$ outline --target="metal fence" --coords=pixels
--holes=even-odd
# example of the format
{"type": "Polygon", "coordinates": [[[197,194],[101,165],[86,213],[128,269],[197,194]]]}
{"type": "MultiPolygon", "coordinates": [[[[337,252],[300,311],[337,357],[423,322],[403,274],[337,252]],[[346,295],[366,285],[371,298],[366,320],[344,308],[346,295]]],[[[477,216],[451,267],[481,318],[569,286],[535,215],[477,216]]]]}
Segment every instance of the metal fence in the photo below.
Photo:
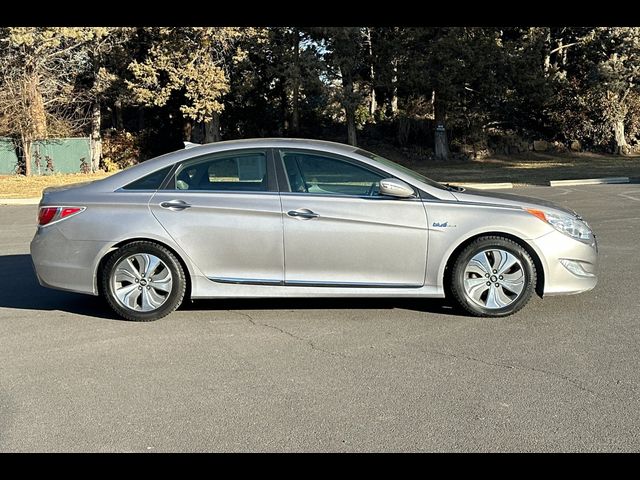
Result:
{"type": "MultiPolygon", "coordinates": [[[[91,143],[89,137],[81,137],[77,138],[57,138],[35,141],[32,146],[31,161],[31,171],[33,175],[45,175],[53,173],[76,173],[90,170],[91,164],[91,143]]],[[[18,155],[13,139],[0,137],[0,174],[17,174],[19,161],[18,155]]]]}

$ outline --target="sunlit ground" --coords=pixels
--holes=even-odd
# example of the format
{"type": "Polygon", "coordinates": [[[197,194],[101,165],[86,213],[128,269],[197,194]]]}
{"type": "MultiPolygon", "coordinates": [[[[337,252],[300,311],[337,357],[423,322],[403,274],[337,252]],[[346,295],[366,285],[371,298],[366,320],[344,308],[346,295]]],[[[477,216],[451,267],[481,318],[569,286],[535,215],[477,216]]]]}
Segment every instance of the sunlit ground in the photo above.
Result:
{"type": "Polygon", "coordinates": [[[0,198],[23,198],[40,197],[44,188],[51,186],[59,186],[69,184],[96,180],[110,175],[113,173],[99,172],[86,174],[79,173],[73,174],[66,174],[36,175],[28,177],[21,175],[0,175],[0,198]]]}

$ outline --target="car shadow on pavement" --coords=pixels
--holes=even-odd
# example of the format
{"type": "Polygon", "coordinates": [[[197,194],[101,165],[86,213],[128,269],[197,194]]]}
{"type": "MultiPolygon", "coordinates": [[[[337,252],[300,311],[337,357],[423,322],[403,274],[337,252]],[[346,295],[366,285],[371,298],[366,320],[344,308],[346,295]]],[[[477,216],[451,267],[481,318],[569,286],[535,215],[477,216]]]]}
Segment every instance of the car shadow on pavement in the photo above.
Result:
{"type": "Polygon", "coordinates": [[[7,308],[51,311],[56,310],[93,317],[108,319],[118,319],[105,302],[99,297],[55,290],[40,286],[33,268],[30,255],[26,254],[0,256],[0,304],[0,308],[7,308]]]}
{"type": "Polygon", "coordinates": [[[456,316],[462,316],[460,312],[443,299],[397,298],[303,298],[299,298],[241,299],[226,299],[186,301],[180,309],[187,311],[205,311],[238,310],[242,311],[263,310],[353,310],[359,309],[382,310],[402,309],[426,313],[433,313],[456,316]]]}
{"type": "MultiPolygon", "coordinates": [[[[121,320],[108,306],[104,300],[99,297],[55,290],[40,286],[34,272],[30,256],[26,254],[0,256],[0,308],[7,308],[51,311],[55,310],[92,317],[114,320],[121,320]]],[[[369,309],[378,310],[405,309],[414,311],[458,316],[460,313],[443,300],[435,299],[398,298],[274,298],[270,299],[226,299],[185,301],[180,310],[187,311],[201,310],[213,312],[223,310],[289,310],[306,309],[337,310],[369,309]]]]}

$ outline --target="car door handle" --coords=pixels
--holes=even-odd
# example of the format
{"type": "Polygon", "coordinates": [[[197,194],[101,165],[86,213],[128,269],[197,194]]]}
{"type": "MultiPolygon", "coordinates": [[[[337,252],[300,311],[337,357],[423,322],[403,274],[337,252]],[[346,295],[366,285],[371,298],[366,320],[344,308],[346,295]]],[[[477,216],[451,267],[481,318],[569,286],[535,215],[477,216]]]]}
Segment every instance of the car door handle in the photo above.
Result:
{"type": "Polygon", "coordinates": [[[320,215],[308,209],[300,209],[296,210],[292,210],[286,213],[290,216],[302,219],[309,219],[318,218],[319,216],[320,215]]]}
{"type": "Polygon", "coordinates": [[[191,205],[181,200],[174,200],[170,201],[162,202],[160,205],[162,208],[174,210],[181,210],[192,207],[191,206],[191,205]]]}

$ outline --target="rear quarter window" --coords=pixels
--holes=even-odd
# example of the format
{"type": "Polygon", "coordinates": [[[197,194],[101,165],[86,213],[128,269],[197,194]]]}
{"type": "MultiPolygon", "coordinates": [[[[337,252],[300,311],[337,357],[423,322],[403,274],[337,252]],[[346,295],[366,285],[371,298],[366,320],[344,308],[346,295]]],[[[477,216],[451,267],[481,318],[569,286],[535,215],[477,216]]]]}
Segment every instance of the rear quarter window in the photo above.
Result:
{"type": "Polygon", "coordinates": [[[172,167],[173,166],[169,166],[162,169],[147,175],[123,187],[124,190],[155,190],[159,189],[172,167]]]}

